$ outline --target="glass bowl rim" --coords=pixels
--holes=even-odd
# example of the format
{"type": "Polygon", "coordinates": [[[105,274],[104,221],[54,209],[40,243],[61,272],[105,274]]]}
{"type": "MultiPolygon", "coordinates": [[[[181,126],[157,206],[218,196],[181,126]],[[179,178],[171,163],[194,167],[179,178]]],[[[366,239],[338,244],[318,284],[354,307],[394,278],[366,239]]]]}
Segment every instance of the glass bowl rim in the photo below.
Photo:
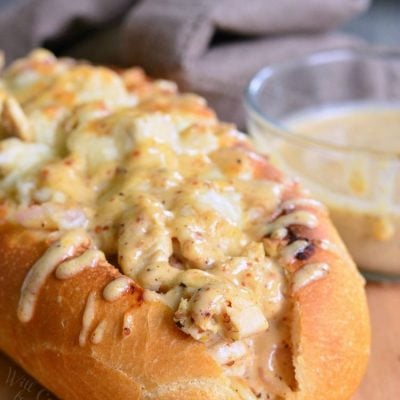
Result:
{"type": "Polygon", "coordinates": [[[383,59],[394,59],[400,63],[400,49],[391,47],[381,46],[366,46],[359,48],[337,48],[313,52],[302,56],[293,58],[287,61],[272,63],[258,70],[249,80],[245,91],[245,107],[247,111],[247,118],[252,118],[251,114],[255,114],[257,118],[275,128],[273,134],[291,142],[296,142],[305,146],[312,146],[321,148],[332,151],[348,153],[362,153],[374,157],[382,157],[400,159],[400,154],[397,152],[369,149],[361,146],[352,146],[337,144],[309,137],[299,134],[294,134],[284,125],[278,120],[269,116],[262,108],[258,101],[258,95],[264,84],[268,79],[278,73],[293,70],[299,67],[320,65],[338,61],[346,61],[354,59],[362,60],[363,59],[383,59]]]}

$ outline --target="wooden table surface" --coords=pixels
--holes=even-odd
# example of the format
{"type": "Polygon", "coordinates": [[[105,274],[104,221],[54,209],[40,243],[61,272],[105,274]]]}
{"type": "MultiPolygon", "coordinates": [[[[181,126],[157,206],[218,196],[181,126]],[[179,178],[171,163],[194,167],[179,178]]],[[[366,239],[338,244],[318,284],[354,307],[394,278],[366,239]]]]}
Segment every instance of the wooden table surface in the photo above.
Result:
{"type": "MultiPolygon", "coordinates": [[[[367,290],[373,328],[373,337],[372,352],[368,371],[360,388],[352,400],[400,400],[400,284],[384,286],[369,284],[367,290]]],[[[43,389],[31,378],[25,374],[18,368],[11,364],[9,360],[0,354],[0,400],[54,400],[53,396],[43,389]]]]}
{"type": "Polygon", "coordinates": [[[372,330],[372,343],[371,356],[368,369],[362,385],[353,400],[400,400],[400,284],[385,285],[369,284],[367,287],[368,300],[371,314],[372,330]]]}

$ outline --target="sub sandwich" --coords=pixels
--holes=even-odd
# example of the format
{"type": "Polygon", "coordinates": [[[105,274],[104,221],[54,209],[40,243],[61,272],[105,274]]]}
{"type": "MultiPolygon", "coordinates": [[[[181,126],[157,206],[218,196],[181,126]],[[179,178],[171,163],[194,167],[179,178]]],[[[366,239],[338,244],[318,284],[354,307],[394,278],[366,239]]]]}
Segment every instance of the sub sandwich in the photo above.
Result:
{"type": "Polygon", "coordinates": [[[255,150],[249,139],[231,125],[220,122],[202,98],[192,94],[180,94],[172,82],[150,79],[138,68],[119,70],[56,57],[45,50],[37,50],[4,70],[0,82],[0,349],[62,400],[116,400],[121,399],[198,400],[345,400],[351,398],[363,375],[368,357],[370,336],[364,282],[330,221],[326,208],[307,193],[295,180],[284,175],[255,150]]]}

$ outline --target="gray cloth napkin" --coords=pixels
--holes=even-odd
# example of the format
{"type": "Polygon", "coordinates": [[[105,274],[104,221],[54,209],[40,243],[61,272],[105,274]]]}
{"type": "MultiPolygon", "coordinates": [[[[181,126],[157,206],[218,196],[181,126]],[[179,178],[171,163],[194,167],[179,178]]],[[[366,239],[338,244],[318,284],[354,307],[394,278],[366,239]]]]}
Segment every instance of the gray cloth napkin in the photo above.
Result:
{"type": "Polygon", "coordinates": [[[275,37],[281,35],[328,31],[341,24],[368,5],[368,0],[304,0],[300,1],[286,0],[252,0],[248,1],[238,0],[146,0],[134,7],[127,18],[124,26],[123,41],[125,60],[130,62],[134,61],[142,63],[156,73],[183,65],[194,59],[198,59],[213,47],[213,38],[220,33],[230,33],[230,40],[250,39],[261,36],[275,37]]]}
{"type": "Polygon", "coordinates": [[[196,92],[206,97],[222,119],[233,121],[242,128],[244,124],[243,95],[247,80],[264,65],[318,50],[344,46],[355,46],[360,42],[343,35],[330,35],[325,32],[332,29],[366,8],[368,4],[368,0],[305,0],[301,1],[285,0],[254,0],[250,1],[234,0],[147,0],[132,9],[124,24],[122,35],[122,60],[126,65],[135,64],[142,65],[151,75],[162,76],[176,80],[182,89],[196,92]]]}
{"type": "Polygon", "coordinates": [[[197,61],[188,63],[184,67],[165,75],[169,78],[179,82],[181,90],[195,92],[205,97],[221,119],[233,122],[240,128],[244,128],[245,122],[245,116],[243,98],[248,81],[257,71],[267,64],[289,60],[298,56],[320,50],[342,47],[352,48],[358,46],[363,42],[344,35],[321,35],[298,35],[294,37],[286,37],[271,39],[265,39],[253,40],[249,43],[245,42],[219,46],[209,51],[197,61]]]}
{"type": "Polygon", "coordinates": [[[137,1],[133,0],[16,0],[0,11],[0,47],[5,53],[8,62],[23,56],[32,49],[38,46],[42,46],[47,43],[62,44],[66,48],[73,45],[89,35],[98,34],[96,30],[107,26],[115,21],[119,21],[137,1]]]}
{"type": "Polygon", "coordinates": [[[357,45],[358,41],[342,35],[332,35],[328,33],[368,7],[369,0],[191,0],[20,0],[0,13],[0,48],[6,51],[7,61],[22,56],[33,47],[45,44],[58,53],[89,59],[93,62],[141,66],[153,76],[176,79],[183,90],[198,92],[205,96],[223,119],[232,120],[243,127],[242,93],[249,77],[265,64],[326,48],[357,45]]]}

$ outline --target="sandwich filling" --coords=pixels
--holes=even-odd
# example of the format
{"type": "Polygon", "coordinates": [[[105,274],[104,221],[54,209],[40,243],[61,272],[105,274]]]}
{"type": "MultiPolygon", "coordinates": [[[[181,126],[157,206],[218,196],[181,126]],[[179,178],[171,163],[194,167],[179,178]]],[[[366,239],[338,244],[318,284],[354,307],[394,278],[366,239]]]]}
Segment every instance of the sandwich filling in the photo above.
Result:
{"type": "MultiPolygon", "coordinates": [[[[139,69],[119,71],[56,58],[45,50],[37,50],[25,59],[18,61],[3,73],[0,86],[0,203],[2,219],[35,230],[47,231],[53,243],[31,269],[22,287],[18,315],[23,323],[33,318],[37,296],[47,276],[54,273],[58,279],[69,279],[87,268],[95,268],[115,258],[122,275],[103,288],[102,296],[105,301],[117,301],[134,283],[144,288],[144,300],[162,302],[173,310],[176,327],[204,344],[232,381],[232,387],[244,399],[277,399],[296,389],[290,334],[291,294],[329,273],[329,265],[322,263],[306,263],[313,245],[305,238],[293,238],[292,225],[314,230],[318,224],[317,213],[322,205],[303,196],[288,199],[286,194],[295,183],[283,177],[270,166],[263,157],[254,152],[247,138],[229,125],[220,123],[201,97],[178,93],[172,82],[148,80],[139,69]],[[290,265],[303,260],[303,266],[292,275],[290,265]]],[[[84,346],[93,313],[93,297],[91,293],[84,315],[84,327],[79,342],[84,346]]],[[[107,321],[102,321],[92,334],[92,345],[101,342],[107,321]]],[[[131,322],[128,315],[122,324],[128,332],[131,322]]]]}

